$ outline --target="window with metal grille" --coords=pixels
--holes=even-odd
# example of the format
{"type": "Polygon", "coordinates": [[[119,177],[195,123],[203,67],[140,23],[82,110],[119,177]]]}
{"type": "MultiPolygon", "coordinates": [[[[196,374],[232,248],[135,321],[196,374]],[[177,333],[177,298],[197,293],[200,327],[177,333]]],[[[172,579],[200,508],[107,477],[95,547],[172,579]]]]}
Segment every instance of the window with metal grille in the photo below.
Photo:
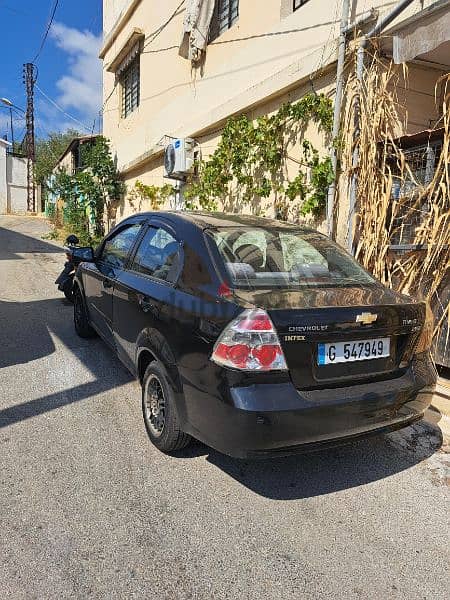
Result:
{"type": "Polygon", "coordinates": [[[123,71],[120,75],[120,80],[122,91],[122,95],[121,110],[122,118],[126,118],[130,114],[139,106],[140,102],[140,55],[138,54],[123,71]]]}
{"type": "Polygon", "coordinates": [[[223,33],[232,27],[234,23],[238,20],[239,14],[239,0],[216,0],[214,12],[211,24],[209,39],[210,42],[216,39],[223,33]]]}
{"type": "Polygon", "coordinates": [[[393,169],[394,180],[392,192],[392,199],[399,203],[397,215],[393,222],[394,228],[394,234],[391,239],[391,244],[412,244],[415,237],[416,231],[423,221],[424,215],[429,212],[430,206],[425,197],[418,205],[417,192],[420,186],[426,186],[431,182],[442,151],[442,140],[438,139],[425,144],[409,147],[403,151],[411,172],[402,179],[397,175],[395,165],[393,169]]]}
{"type": "Polygon", "coordinates": [[[293,11],[295,11],[302,6],[308,2],[310,0],[293,0],[293,11]]]}

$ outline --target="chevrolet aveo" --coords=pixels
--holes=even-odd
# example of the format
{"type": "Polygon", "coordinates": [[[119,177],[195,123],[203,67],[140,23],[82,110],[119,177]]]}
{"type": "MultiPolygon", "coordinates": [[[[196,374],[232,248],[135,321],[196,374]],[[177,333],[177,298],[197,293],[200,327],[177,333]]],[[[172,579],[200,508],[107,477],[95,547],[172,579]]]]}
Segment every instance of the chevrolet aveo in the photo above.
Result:
{"type": "Polygon", "coordinates": [[[186,447],[192,436],[224,453],[241,458],[288,454],[404,427],[421,418],[431,401],[436,375],[430,354],[432,319],[427,306],[385,288],[338,246],[316,231],[269,219],[219,214],[160,212],[138,214],[120,223],[96,249],[77,249],[83,259],[75,277],[74,316],[76,332],[84,338],[99,334],[142,384],[142,407],[145,426],[152,443],[164,453],[186,447]]]}

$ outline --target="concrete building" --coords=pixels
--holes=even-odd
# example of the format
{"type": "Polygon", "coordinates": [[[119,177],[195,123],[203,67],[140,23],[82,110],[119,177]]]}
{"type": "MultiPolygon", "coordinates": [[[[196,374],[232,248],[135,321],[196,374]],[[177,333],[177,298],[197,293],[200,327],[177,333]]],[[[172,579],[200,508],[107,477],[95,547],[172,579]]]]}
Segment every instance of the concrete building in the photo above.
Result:
{"type": "Polygon", "coordinates": [[[85,165],[83,161],[83,151],[94,143],[99,136],[97,135],[85,135],[73,138],[59,158],[53,170],[54,173],[60,170],[64,170],[68,174],[73,174],[85,168],[85,165]]]}
{"type": "Polygon", "coordinates": [[[57,173],[63,171],[70,175],[72,175],[86,167],[83,162],[83,150],[92,145],[98,137],[97,135],[86,135],[73,138],[59,158],[47,183],[48,190],[46,195],[45,206],[45,212],[48,216],[53,215],[54,211],[62,209],[63,201],[52,190],[54,180],[57,173]]]}
{"type": "Polygon", "coordinates": [[[12,144],[0,138],[0,214],[23,214],[27,212],[27,158],[20,156],[8,152],[12,144]]]}
{"type": "MultiPolygon", "coordinates": [[[[198,141],[205,159],[217,146],[221,128],[231,115],[244,113],[252,117],[272,113],[284,102],[297,100],[312,90],[334,97],[336,82],[336,65],[342,5],[342,0],[266,0],[197,0],[154,2],[147,0],[104,0],[104,41],[100,56],[103,60],[104,102],[103,111],[104,135],[111,140],[119,170],[130,190],[138,179],[148,185],[164,185],[163,153],[166,137],[192,137],[198,141]],[[212,16],[204,50],[197,61],[191,61],[193,48],[180,52],[180,46],[186,27],[186,12],[200,7],[203,20],[212,16]]],[[[450,69],[450,3],[446,0],[414,0],[383,32],[383,50],[399,63],[409,62],[409,77],[400,93],[408,118],[406,129],[398,135],[417,133],[430,127],[439,119],[439,109],[435,101],[435,86],[440,76],[450,69]]],[[[391,11],[396,3],[384,0],[352,0],[349,21],[353,22],[373,8],[366,30],[391,11]]],[[[117,214],[117,221],[135,210],[126,197],[117,214]]],[[[205,21],[201,21],[197,35],[205,31],[205,21]]],[[[313,141],[321,144],[312,132],[313,141]]]]}

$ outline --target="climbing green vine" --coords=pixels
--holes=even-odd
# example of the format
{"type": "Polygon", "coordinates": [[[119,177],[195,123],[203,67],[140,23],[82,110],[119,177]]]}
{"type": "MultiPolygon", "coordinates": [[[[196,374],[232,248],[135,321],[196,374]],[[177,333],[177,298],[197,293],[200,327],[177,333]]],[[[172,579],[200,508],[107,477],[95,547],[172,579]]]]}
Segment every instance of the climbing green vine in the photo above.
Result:
{"type": "Polygon", "coordinates": [[[144,207],[153,210],[157,210],[163,206],[170,196],[174,194],[176,190],[172,185],[168,184],[161,186],[147,185],[138,180],[128,194],[128,199],[131,205],[137,212],[141,211],[144,207]]]}
{"type": "Polygon", "coordinates": [[[306,128],[313,122],[329,143],[333,117],[331,100],[325,96],[309,93],[298,102],[283,104],[274,115],[257,117],[254,121],[245,115],[230,118],[224,128],[218,147],[208,159],[198,163],[196,173],[188,183],[185,193],[188,208],[200,207],[207,210],[215,210],[220,203],[225,210],[237,211],[250,204],[256,212],[261,210],[260,198],[268,198],[274,194],[276,215],[285,219],[293,202],[298,198],[300,213],[319,216],[323,210],[328,186],[333,176],[330,158],[320,158],[319,153],[305,137],[306,128]],[[299,164],[297,175],[288,181],[287,161],[293,161],[299,164]],[[289,148],[300,147],[301,156],[299,160],[289,157],[289,148]]]}
{"type": "Polygon", "coordinates": [[[100,135],[93,145],[85,149],[85,153],[83,157],[83,170],[70,174],[62,169],[56,173],[49,187],[52,193],[57,197],[63,200],[63,223],[84,242],[90,243],[104,234],[104,212],[106,207],[107,213],[124,192],[124,186],[117,171],[110,149],[108,140],[100,135]]]}

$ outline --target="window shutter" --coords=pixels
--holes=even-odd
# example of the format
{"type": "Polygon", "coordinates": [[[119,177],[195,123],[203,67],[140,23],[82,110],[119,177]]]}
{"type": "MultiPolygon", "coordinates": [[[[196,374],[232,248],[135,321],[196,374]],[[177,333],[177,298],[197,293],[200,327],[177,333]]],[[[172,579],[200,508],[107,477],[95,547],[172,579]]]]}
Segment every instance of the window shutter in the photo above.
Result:
{"type": "Polygon", "coordinates": [[[210,31],[210,41],[212,41],[218,37],[223,33],[232,27],[234,23],[238,20],[239,14],[239,0],[216,0],[215,8],[210,31]]]}
{"type": "Polygon", "coordinates": [[[116,77],[120,77],[122,74],[133,61],[141,52],[141,44],[139,40],[133,47],[118,67],[116,71],[116,77]]]}

